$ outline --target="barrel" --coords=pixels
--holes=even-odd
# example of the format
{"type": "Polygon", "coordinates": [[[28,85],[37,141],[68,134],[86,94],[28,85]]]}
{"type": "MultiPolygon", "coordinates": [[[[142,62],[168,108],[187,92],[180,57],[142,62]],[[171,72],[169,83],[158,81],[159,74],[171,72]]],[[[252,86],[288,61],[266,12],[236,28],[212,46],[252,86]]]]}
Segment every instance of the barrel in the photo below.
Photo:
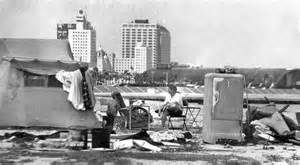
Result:
{"type": "Polygon", "coordinates": [[[100,128],[94,128],[96,129],[92,129],[91,133],[92,135],[92,148],[110,148],[110,129],[100,128]]]}

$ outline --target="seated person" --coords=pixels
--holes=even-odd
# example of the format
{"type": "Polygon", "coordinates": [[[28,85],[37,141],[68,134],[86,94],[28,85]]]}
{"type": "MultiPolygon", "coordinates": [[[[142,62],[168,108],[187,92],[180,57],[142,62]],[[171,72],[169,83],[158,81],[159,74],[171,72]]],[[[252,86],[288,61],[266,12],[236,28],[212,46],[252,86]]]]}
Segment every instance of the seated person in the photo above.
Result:
{"type": "Polygon", "coordinates": [[[183,98],[180,93],[177,92],[177,90],[176,86],[172,85],[169,85],[168,88],[168,93],[162,106],[161,109],[162,117],[161,115],[162,127],[165,127],[165,123],[167,119],[167,116],[177,117],[182,115],[183,102],[183,98]]]}
{"type": "Polygon", "coordinates": [[[105,122],[106,120],[105,127],[111,130],[113,129],[114,122],[115,118],[116,117],[118,112],[119,112],[121,108],[125,108],[126,106],[124,102],[123,98],[120,93],[121,92],[115,91],[114,90],[111,95],[113,99],[108,105],[107,114],[108,115],[104,117],[105,122]]]}

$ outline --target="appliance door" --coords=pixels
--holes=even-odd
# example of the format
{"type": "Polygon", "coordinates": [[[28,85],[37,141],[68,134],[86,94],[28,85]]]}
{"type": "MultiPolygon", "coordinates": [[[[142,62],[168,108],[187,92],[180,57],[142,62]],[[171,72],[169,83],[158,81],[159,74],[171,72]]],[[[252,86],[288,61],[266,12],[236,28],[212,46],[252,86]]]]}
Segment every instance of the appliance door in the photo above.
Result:
{"type": "Polygon", "coordinates": [[[234,77],[234,78],[227,77],[225,78],[214,78],[213,81],[213,101],[212,118],[216,120],[242,120],[243,106],[243,79],[234,77]]]}

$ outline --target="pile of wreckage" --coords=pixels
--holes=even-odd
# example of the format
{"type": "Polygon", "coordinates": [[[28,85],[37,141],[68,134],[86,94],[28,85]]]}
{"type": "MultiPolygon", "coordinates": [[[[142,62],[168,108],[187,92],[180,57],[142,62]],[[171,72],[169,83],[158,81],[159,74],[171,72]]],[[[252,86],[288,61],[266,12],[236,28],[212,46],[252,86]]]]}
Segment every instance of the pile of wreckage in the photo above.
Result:
{"type": "Polygon", "coordinates": [[[246,122],[244,130],[245,136],[246,134],[245,140],[248,142],[258,142],[262,140],[266,142],[279,143],[292,143],[296,145],[300,145],[300,112],[287,112],[289,105],[286,105],[280,108],[277,107],[274,103],[270,102],[265,98],[269,102],[266,106],[260,107],[253,106],[249,106],[246,115],[246,122]]]}

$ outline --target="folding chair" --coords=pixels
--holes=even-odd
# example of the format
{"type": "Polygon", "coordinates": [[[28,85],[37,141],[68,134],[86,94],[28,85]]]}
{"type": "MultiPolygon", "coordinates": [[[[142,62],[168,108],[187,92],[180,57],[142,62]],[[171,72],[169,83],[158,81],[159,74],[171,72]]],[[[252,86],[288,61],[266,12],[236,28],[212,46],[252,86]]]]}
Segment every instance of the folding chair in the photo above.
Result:
{"type": "Polygon", "coordinates": [[[186,116],[190,116],[186,119],[189,120],[190,118],[192,119],[191,123],[191,127],[192,127],[194,123],[199,127],[200,127],[200,125],[198,121],[197,120],[198,117],[201,111],[201,108],[199,107],[195,107],[187,106],[186,109],[186,116]]]}
{"type": "Polygon", "coordinates": [[[183,122],[182,130],[188,130],[186,123],[186,118],[187,112],[188,112],[186,108],[188,103],[186,100],[183,100],[183,104],[184,106],[183,111],[186,111],[182,113],[184,114],[183,115],[177,116],[169,116],[168,121],[168,128],[171,128],[173,131],[175,128],[172,120],[179,119],[181,119],[183,122]]]}
{"type": "Polygon", "coordinates": [[[183,101],[183,103],[185,112],[186,120],[185,122],[190,121],[188,120],[192,119],[191,123],[191,127],[192,127],[194,123],[200,127],[200,125],[197,121],[197,117],[198,117],[201,111],[201,108],[199,107],[195,107],[191,106],[190,107],[188,102],[185,98],[183,101]],[[194,114],[195,113],[197,114],[194,114]]]}

